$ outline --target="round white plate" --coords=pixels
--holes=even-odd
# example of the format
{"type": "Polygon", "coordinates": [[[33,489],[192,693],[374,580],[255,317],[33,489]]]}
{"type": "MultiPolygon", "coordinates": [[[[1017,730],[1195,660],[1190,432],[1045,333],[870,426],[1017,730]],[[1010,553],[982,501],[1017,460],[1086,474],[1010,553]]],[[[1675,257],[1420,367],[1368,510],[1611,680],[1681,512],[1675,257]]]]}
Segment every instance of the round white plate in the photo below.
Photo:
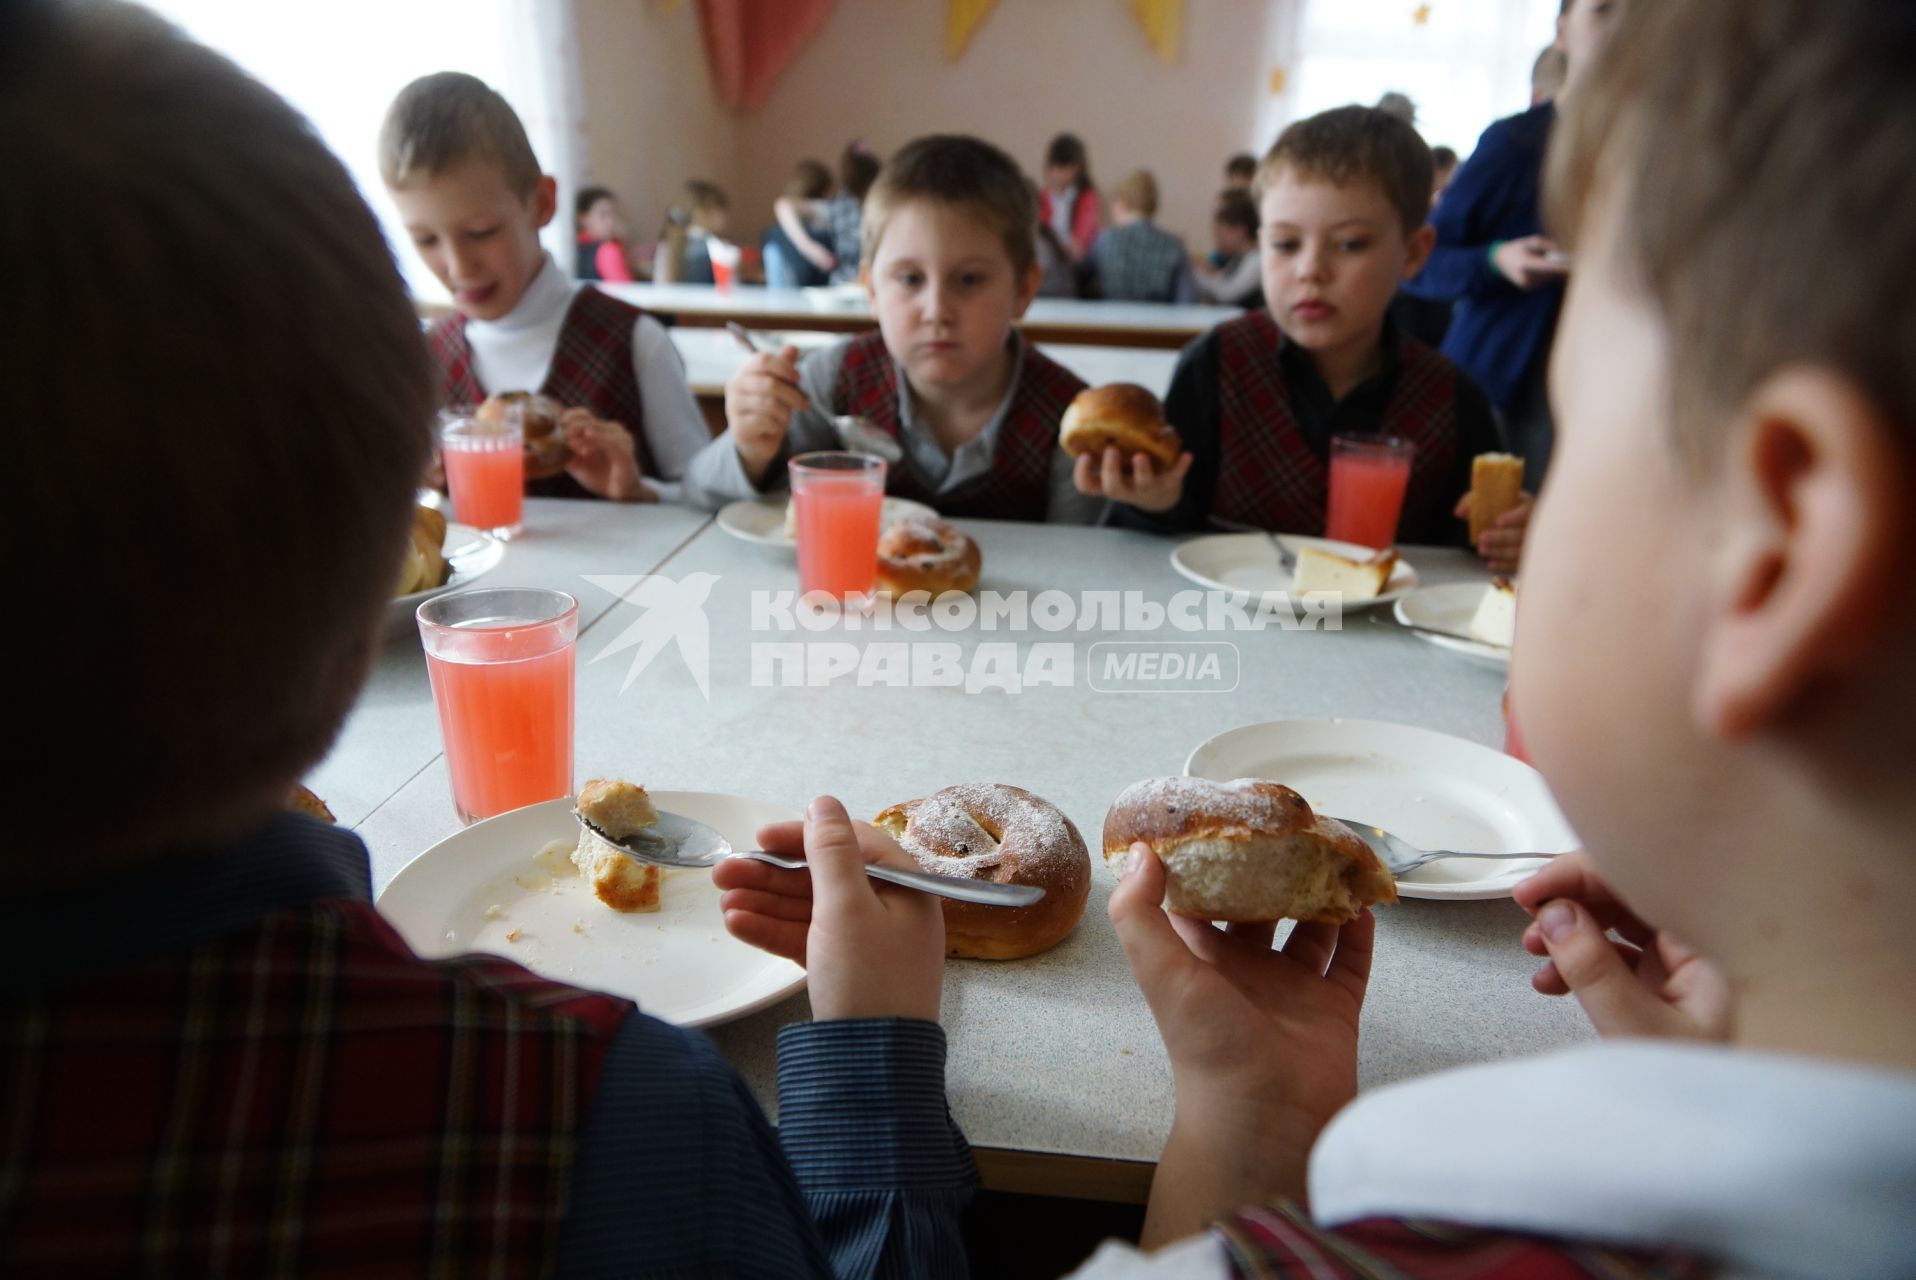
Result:
{"type": "MultiPolygon", "coordinates": [[[[551,980],[628,997],[653,1016],[690,1028],[726,1021],[766,1007],[802,989],[806,977],[801,967],[733,939],[724,928],[709,870],[664,870],[661,886],[662,909],[655,913],[620,913],[602,905],[564,858],[537,858],[546,843],[578,836],[571,799],[534,804],[475,824],[421,853],[390,882],[377,901],[381,911],[419,955],[434,959],[476,951],[504,956],[551,980]]],[[[799,818],[799,813],[754,800],[709,793],[653,792],[657,807],[713,826],[737,848],[756,848],[755,831],[761,824],[799,818]]]]}
{"type": "MultiPolygon", "coordinates": [[[[1527,764],[1485,746],[1431,730],[1385,722],[1335,719],[1266,722],[1226,732],[1200,745],[1186,761],[1185,775],[1225,781],[1246,776],[1277,781],[1299,792],[1318,814],[1377,825],[1425,849],[1565,852],[1579,844],[1539,773],[1527,764]]],[[[1431,863],[1398,880],[1403,897],[1455,900],[1499,898],[1542,865],[1541,861],[1502,862],[1460,858],[1431,863]]]]}
{"type": "MultiPolygon", "coordinates": [[[[1407,626],[1425,627],[1462,634],[1467,632],[1487,588],[1487,583],[1454,583],[1418,589],[1395,601],[1393,613],[1397,621],[1407,626]]],[[[1508,669],[1510,649],[1461,638],[1413,631],[1418,638],[1492,667],[1508,669]]]]}
{"type": "MultiPolygon", "coordinates": [[[[796,551],[796,540],[786,534],[784,524],[786,507],[790,498],[737,500],[718,511],[717,523],[722,530],[742,540],[796,551]]],[[[881,528],[909,516],[938,517],[938,512],[927,505],[903,498],[885,497],[881,509],[881,528]]]]}
{"type": "MultiPolygon", "coordinates": [[[[1171,552],[1171,564],[1182,576],[1201,585],[1218,590],[1247,592],[1256,597],[1274,591],[1290,592],[1294,574],[1283,567],[1270,535],[1258,532],[1216,534],[1197,537],[1178,544],[1171,552]]],[[[1400,556],[1381,592],[1375,599],[1344,605],[1346,611],[1359,611],[1393,601],[1416,587],[1419,580],[1414,568],[1400,556]]],[[[1351,543],[1300,535],[1278,535],[1292,554],[1304,547],[1313,547],[1360,561],[1374,555],[1374,549],[1351,543]]]]}
{"type": "Polygon", "coordinates": [[[505,544],[487,532],[462,524],[449,522],[441,551],[452,569],[446,582],[437,587],[396,597],[389,604],[388,622],[395,630],[412,627],[417,606],[429,598],[468,586],[498,565],[505,555],[505,544]]]}

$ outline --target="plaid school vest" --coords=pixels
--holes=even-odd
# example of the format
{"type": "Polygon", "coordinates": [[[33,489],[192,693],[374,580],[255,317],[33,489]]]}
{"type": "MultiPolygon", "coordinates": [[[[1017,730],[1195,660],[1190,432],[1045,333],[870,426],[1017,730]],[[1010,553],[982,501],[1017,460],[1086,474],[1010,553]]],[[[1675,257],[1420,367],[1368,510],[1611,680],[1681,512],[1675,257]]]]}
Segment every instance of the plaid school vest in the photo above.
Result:
{"type": "MultiPolygon", "coordinates": [[[[1299,431],[1277,352],[1282,335],[1268,312],[1257,311],[1217,326],[1219,367],[1219,468],[1211,512],[1225,521],[1272,530],[1316,535],[1324,532],[1329,480],[1328,460],[1317,456],[1299,431]]],[[[1447,359],[1421,342],[1405,337],[1386,414],[1373,431],[1410,440],[1417,446],[1399,527],[1426,529],[1444,501],[1443,485],[1458,448],[1457,371],[1447,359]]]]}
{"type": "MultiPolygon", "coordinates": [[[[545,382],[538,390],[567,407],[587,407],[598,417],[621,423],[633,435],[641,475],[654,475],[643,429],[643,408],[633,362],[632,335],[641,310],[588,285],[577,290],[566,314],[545,382]]],[[[476,406],[490,394],[476,382],[465,331],[467,317],[456,312],[435,322],[428,331],[428,343],[440,372],[440,403],[452,406],[476,406]]],[[[568,474],[527,480],[526,493],[534,497],[593,497],[568,474]]],[[[498,388],[503,392],[525,388],[498,388]]]]}
{"type": "Polygon", "coordinates": [[[1691,1255],[1676,1252],[1638,1251],[1586,1242],[1560,1240],[1450,1224],[1373,1219],[1330,1230],[1317,1227],[1292,1204],[1243,1209],[1211,1224],[1221,1240],[1231,1275],[1239,1280],[1270,1280],[1277,1277],[1308,1277],[1312,1280],[1558,1280],[1703,1280],[1716,1270],[1691,1255]]]}
{"type": "MultiPolygon", "coordinates": [[[[1011,403],[1000,429],[990,469],[957,490],[935,495],[906,464],[888,468],[887,492],[928,504],[949,517],[1044,521],[1047,514],[1052,456],[1058,449],[1059,423],[1067,406],[1086,384],[1028,344],[1011,403]]],[[[863,416],[896,439],[901,435],[896,367],[879,333],[871,332],[850,341],[831,395],[832,408],[838,413],[863,416]]]]}
{"type": "Polygon", "coordinates": [[[189,950],[0,1006],[0,1094],[10,1114],[0,1116],[0,1270],[62,1276],[540,1276],[550,1273],[567,1204],[572,1162],[610,1041],[633,1005],[548,982],[501,958],[477,957],[421,962],[369,903],[334,898],[279,912],[189,950]]]}

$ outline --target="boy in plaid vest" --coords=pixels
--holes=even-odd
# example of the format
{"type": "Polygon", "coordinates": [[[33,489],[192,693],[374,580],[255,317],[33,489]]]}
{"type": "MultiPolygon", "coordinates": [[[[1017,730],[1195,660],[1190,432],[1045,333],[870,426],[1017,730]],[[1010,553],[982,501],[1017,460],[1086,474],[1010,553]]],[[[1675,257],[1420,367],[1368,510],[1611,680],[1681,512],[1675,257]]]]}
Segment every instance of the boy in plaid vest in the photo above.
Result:
{"type": "Polygon", "coordinates": [[[1013,325],[1036,295],[1040,277],[1035,244],[1036,214],[1029,186],[1010,157],[981,139],[933,135],[908,144],[885,165],[867,197],[861,229],[870,296],[880,329],[797,358],[795,349],[752,357],[726,385],[727,429],[688,467],[687,500],[707,507],[786,488],[786,462],[797,453],[842,448],[833,424],[810,405],[866,418],[899,441],[905,457],[888,469],[887,492],[927,503],[949,516],[1090,524],[1104,504],[1078,492],[1057,439],[1059,420],[1084,383],[1026,342],[1013,325]]]}
{"type": "Polygon", "coordinates": [[[1571,78],[1546,180],[1551,228],[1576,250],[1551,371],[1560,448],[1531,533],[1512,693],[1529,749],[1585,844],[1517,888],[1540,993],[1574,993],[1605,1040],[1536,1059],[1486,1063],[1353,1096],[1373,924],[1297,926],[1277,952],[1269,934],[1174,926],[1161,910],[1163,867],[1140,846],[1109,910],[1171,1054],[1177,1116],[1153,1185],[1144,1246],[1185,1238],[1144,1261],[1109,1245],[1088,1276],[1510,1277],[1747,1276],[1880,1280],[1916,1275],[1916,797],[1916,604],[1897,578],[1916,533],[1916,377],[1907,282],[1916,274],[1916,6],[1869,0],[1653,0],[1628,6],[1589,72],[1584,55],[1616,7],[1606,0],[1573,0],[1565,19],[1571,78]]]}
{"type": "MultiPolygon", "coordinates": [[[[1469,487],[1472,459],[1501,447],[1489,404],[1475,384],[1435,351],[1398,330],[1387,314],[1400,282],[1420,269],[1434,237],[1427,223],[1432,169],[1428,147],[1402,119],[1375,109],[1348,106],[1298,122],[1286,129],[1258,169],[1264,308],[1220,325],[1183,352],[1166,399],[1166,417],[1185,437],[1189,458],[1160,471],[1147,455],[1079,459],[1079,488],[1115,499],[1114,522],[1163,532],[1218,526],[1319,534],[1324,530],[1331,436],[1343,433],[1386,434],[1408,439],[1417,447],[1397,536],[1407,542],[1452,543],[1464,535],[1452,513],[1469,487]]],[[[1527,504],[1484,535],[1483,552],[1500,571],[1516,567],[1527,504]]]]}
{"type": "Polygon", "coordinates": [[[9,583],[32,608],[33,661],[9,663],[5,705],[18,742],[7,769],[7,962],[0,970],[0,1275],[41,1276],[964,1275],[957,1219],[975,1174],[944,1103],[944,1040],[936,1022],[944,946],[936,899],[872,892],[863,862],[905,856],[821,799],[806,822],[759,833],[811,863],[774,921],[757,914],[777,885],[726,898],[729,927],[808,964],[815,1021],[780,1038],[780,1131],[705,1037],[651,1019],[625,1001],[549,982],[497,957],[419,960],[371,906],[368,852],[353,834],[280,809],[296,779],[328,750],[376,650],[435,410],[430,359],[375,219],[307,124],[268,91],[142,9],[98,0],[29,0],[0,8],[0,163],[14,176],[0,233],[9,279],[0,293],[0,379],[34,390],[10,462],[33,480],[0,508],[9,583]],[[63,251],[85,245],[83,274],[63,251]]]}
{"type": "Polygon", "coordinates": [[[669,337],[659,322],[593,286],[571,280],[540,246],[539,232],[556,214],[556,179],[541,173],[520,121],[501,95],[469,74],[446,72],[417,79],[400,92],[388,111],[379,142],[380,171],[421,259],[452,295],[456,312],[432,324],[428,341],[439,372],[439,400],[449,406],[474,406],[492,393],[541,391],[569,409],[562,419],[571,456],[563,473],[527,478],[528,494],[636,501],[677,500],[684,466],[711,439],[669,337]]]}

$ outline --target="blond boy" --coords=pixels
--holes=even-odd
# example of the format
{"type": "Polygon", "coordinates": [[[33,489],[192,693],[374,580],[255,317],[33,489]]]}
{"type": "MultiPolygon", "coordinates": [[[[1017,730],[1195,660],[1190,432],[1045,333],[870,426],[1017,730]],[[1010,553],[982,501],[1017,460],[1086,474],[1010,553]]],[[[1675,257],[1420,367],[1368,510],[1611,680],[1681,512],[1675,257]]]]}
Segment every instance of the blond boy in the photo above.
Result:
{"type": "Polygon", "coordinates": [[[452,295],[456,313],[435,323],[428,336],[440,374],[441,403],[467,406],[506,391],[541,391],[571,410],[562,418],[571,457],[560,475],[527,479],[528,494],[640,501],[676,498],[684,465],[710,439],[669,337],[656,321],[596,288],[573,281],[541,248],[538,233],[556,214],[556,180],[541,172],[519,119],[502,97],[473,76],[449,72],[422,77],[401,90],[389,110],[378,142],[381,174],[421,259],[452,295]]]}
{"type": "Polygon", "coordinates": [[[1883,1278],[1916,1275],[1916,788],[1915,602],[1895,582],[1916,525],[1916,388],[1906,284],[1915,272],[1916,8],[1867,0],[1664,0],[1634,6],[1567,108],[1548,179],[1553,224],[1578,255],[1549,376],[1562,442],[1531,536],[1513,691],[1531,751],[1587,846],[1518,889],[1543,992],[1574,992],[1608,1041],[1540,1058],[1457,1070],[1351,1099],[1373,924],[1296,929],[1277,953],[1268,939],[1175,932],[1160,908],[1162,867],[1142,850],[1110,910],[1167,1043],[1177,1084],[1177,1119],[1154,1185],[1146,1247],[1219,1226],[1127,1271],[1112,1253],[1085,1274],[1502,1276],[1693,1275],[1883,1278]]]}
{"type": "Polygon", "coordinates": [[[798,453],[842,447],[836,429],[813,405],[865,418],[896,439],[904,457],[888,469],[887,492],[922,501],[951,516],[1090,523],[1103,504],[1076,492],[1068,459],[1057,446],[1058,420],[1084,383],[1023,340],[1014,323],[1035,296],[1039,281],[1031,191],[1012,159],[988,143],[964,136],[930,136],[910,143],[886,164],[868,195],[861,227],[867,291],[880,328],[796,359],[795,349],[753,357],[727,384],[727,429],[687,468],[687,500],[709,506],[786,488],[785,462],[798,453]]]}

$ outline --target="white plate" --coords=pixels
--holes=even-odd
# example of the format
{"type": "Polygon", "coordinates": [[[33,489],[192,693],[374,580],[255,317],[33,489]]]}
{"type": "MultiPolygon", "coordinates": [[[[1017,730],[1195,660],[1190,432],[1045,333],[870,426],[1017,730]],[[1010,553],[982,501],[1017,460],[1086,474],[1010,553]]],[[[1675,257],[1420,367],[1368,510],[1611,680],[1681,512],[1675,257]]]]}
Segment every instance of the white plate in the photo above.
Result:
{"type": "MultiPolygon", "coordinates": [[[[1282,568],[1278,552],[1269,535],[1260,532],[1215,534],[1197,537],[1178,544],[1171,552],[1172,566],[1186,578],[1212,589],[1247,592],[1257,597],[1269,592],[1290,592],[1294,574],[1282,568]]],[[[1416,587],[1419,580],[1414,568],[1400,556],[1381,592],[1375,599],[1344,605],[1345,611],[1359,611],[1392,601],[1416,587]]],[[[1292,554],[1304,547],[1312,547],[1360,561],[1376,553],[1374,549],[1356,544],[1300,535],[1278,535],[1292,554]]]]}
{"type": "MultiPolygon", "coordinates": [[[[732,502],[718,511],[717,522],[720,528],[735,537],[758,544],[796,550],[796,540],[785,533],[784,521],[788,498],[774,499],[746,499],[732,502]]],[[[938,517],[938,512],[927,505],[903,498],[885,497],[881,509],[881,527],[887,527],[899,520],[911,516],[938,517]]]]}
{"type": "MultiPolygon", "coordinates": [[[[1277,781],[1298,791],[1317,813],[1377,825],[1422,848],[1555,853],[1578,848],[1578,841],[1537,770],[1502,752],[1432,730],[1376,721],[1331,719],[1268,722],[1228,731],[1201,744],[1186,761],[1185,775],[1225,781],[1245,776],[1277,781]]],[[[1431,863],[1398,880],[1403,897],[1452,900],[1499,898],[1543,864],[1539,861],[1500,862],[1461,858],[1431,863]]]]}
{"type": "MultiPolygon", "coordinates": [[[[1407,626],[1418,626],[1466,634],[1489,584],[1453,583],[1416,590],[1397,600],[1393,612],[1397,621],[1407,626]]],[[[1426,633],[1413,632],[1418,638],[1492,667],[1508,669],[1510,649],[1476,641],[1426,633]]]]}
{"type": "Polygon", "coordinates": [[[396,597],[389,604],[388,625],[397,630],[412,627],[417,606],[429,598],[468,586],[498,565],[505,555],[505,544],[487,532],[462,524],[449,522],[441,551],[452,569],[446,582],[437,587],[396,597]]]}
{"type": "MultiPolygon", "coordinates": [[[[648,1013],[685,1027],[704,1026],[736,1018],[787,998],[805,985],[801,967],[732,939],[723,926],[718,892],[706,870],[666,870],[661,883],[661,912],[622,914],[600,904],[576,873],[554,877],[535,858],[548,842],[578,835],[570,798],[536,804],[477,823],[421,853],[392,880],[377,900],[380,909],[418,954],[432,959],[480,950],[517,961],[548,979],[634,999],[648,1013]]],[[[711,825],[738,848],[754,848],[757,827],[802,815],[770,804],[718,794],[653,792],[658,807],[711,825]]]]}

